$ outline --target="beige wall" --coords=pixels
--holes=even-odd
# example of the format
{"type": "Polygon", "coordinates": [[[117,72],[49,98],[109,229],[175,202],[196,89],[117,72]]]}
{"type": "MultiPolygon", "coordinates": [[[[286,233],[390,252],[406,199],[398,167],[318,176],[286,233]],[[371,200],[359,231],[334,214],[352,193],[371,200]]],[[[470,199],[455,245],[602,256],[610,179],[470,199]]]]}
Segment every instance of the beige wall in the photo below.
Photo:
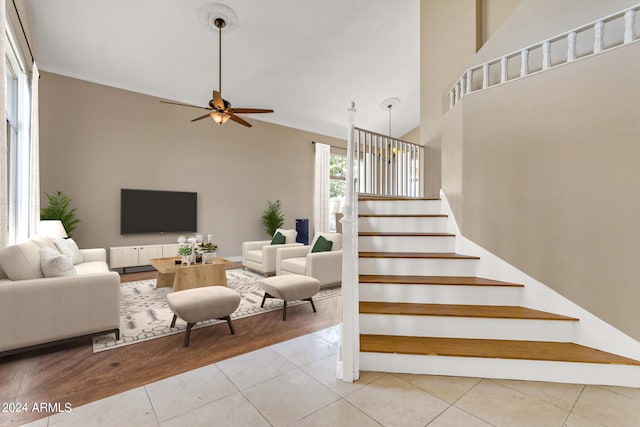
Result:
{"type": "Polygon", "coordinates": [[[313,208],[314,141],[344,146],[344,142],[336,139],[259,121],[249,117],[254,127],[248,128],[230,122],[221,127],[206,119],[192,124],[190,119],[201,114],[200,110],[162,104],[156,98],[49,73],[42,73],[40,88],[41,179],[43,192],[64,191],[70,195],[82,221],[75,235],[81,247],[96,247],[175,242],[177,235],[167,234],[120,235],[120,188],[129,188],[190,191],[198,192],[198,223],[200,233],[213,234],[221,255],[236,256],[241,254],[241,242],[267,238],[259,219],[269,200],[280,199],[286,219],[284,227],[295,228],[295,218],[309,218],[312,222],[313,208]]]}
{"type": "Polygon", "coordinates": [[[454,196],[454,207],[464,235],[636,339],[640,339],[638,315],[640,264],[637,260],[640,243],[640,115],[640,62],[640,44],[634,44],[494,88],[466,96],[444,121],[443,159],[447,159],[443,187],[454,196]]]}
{"type": "Polygon", "coordinates": [[[523,1],[521,0],[482,0],[482,44],[484,45],[490,38],[507,19],[518,5],[523,1]]]}
{"type": "Polygon", "coordinates": [[[426,197],[437,197],[441,186],[440,147],[442,117],[445,111],[444,95],[468,65],[476,51],[477,31],[478,4],[476,0],[421,0],[421,79],[421,101],[420,144],[427,147],[426,166],[426,197]]]}
{"type": "MultiPolygon", "coordinates": [[[[474,59],[472,65],[479,64],[509,53],[567,31],[628,7],[635,5],[638,1],[632,0],[523,0],[515,8],[503,25],[499,26],[491,38],[487,40],[474,59]]],[[[490,5],[497,3],[512,3],[516,0],[485,0],[490,5]]],[[[497,13],[501,10],[497,7],[493,11],[497,13]]]]}

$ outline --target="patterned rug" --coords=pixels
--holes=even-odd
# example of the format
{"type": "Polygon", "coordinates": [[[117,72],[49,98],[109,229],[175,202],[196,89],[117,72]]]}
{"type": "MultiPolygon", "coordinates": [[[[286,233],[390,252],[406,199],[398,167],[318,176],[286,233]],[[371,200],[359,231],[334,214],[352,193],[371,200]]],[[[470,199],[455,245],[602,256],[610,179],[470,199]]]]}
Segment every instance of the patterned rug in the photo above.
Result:
{"type": "MultiPolygon", "coordinates": [[[[183,333],[186,328],[186,323],[179,318],[174,328],[169,327],[173,314],[167,303],[166,296],[172,288],[155,288],[155,279],[141,281],[121,283],[121,300],[120,319],[121,339],[116,342],[114,335],[110,334],[94,337],[93,342],[93,352],[95,353],[157,338],[174,334],[183,333]]],[[[237,269],[227,271],[228,287],[241,294],[241,303],[237,310],[231,315],[231,319],[238,319],[258,314],[282,309],[283,301],[276,299],[267,299],[263,308],[260,307],[264,293],[257,283],[263,276],[245,270],[237,269]]],[[[318,300],[340,295],[341,287],[322,288],[313,300],[318,300]]],[[[211,320],[196,324],[194,329],[224,322],[217,320],[211,320]]],[[[309,302],[298,301],[288,303],[288,307],[309,302]]]]}

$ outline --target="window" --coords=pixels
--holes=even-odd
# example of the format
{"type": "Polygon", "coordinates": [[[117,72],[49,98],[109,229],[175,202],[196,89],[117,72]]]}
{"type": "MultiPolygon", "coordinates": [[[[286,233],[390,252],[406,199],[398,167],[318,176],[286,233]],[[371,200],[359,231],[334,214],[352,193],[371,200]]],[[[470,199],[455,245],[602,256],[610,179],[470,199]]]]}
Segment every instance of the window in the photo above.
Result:
{"type": "Polygon", "coordinates": [[[29,237],[30,167],[30,104],[31,100],[28,76],[21,56],[16,48],[15,39],[7,22],[5,52],[6,122],[7,146],[7,167],[8,199],[9,243],[19,242],[29,237]]]}
{"type": "Polygon", "coordinates": [[[345,204],[346,186],[346,156],[332,154],[330,157],[330,181],[329,185],[330,201],[330,231],[336,231],[338,226],[335,213],[341,213],[345,204]]]}

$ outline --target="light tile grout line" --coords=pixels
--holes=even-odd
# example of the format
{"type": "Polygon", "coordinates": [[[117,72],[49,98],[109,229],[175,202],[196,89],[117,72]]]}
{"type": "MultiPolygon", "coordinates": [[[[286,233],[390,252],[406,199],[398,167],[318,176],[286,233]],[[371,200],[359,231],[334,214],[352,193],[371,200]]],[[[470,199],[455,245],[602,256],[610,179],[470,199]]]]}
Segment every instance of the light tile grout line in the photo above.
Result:
{"type": "Polygon", "coordinates": [[[458,401],[459,401],[474,389],[481,383],[488,379],[480,378],[479,377],[479,381],[478,381],[470,388],[451,404],[457,409],[468,414],[473,417],[478,419],[494,427],[496,427],[496,425],[475,414],[473,414],[466,410],[462,408],[455,405],[458,401]]]}
{"type": "Polygon", "coordinates": [[[160,426],[161,424],[158,417],[154,403],[149,394],[149,392],[146,385],[144,386],[143,386],[145,393],[153,411],[157,426],[160,426]]]}

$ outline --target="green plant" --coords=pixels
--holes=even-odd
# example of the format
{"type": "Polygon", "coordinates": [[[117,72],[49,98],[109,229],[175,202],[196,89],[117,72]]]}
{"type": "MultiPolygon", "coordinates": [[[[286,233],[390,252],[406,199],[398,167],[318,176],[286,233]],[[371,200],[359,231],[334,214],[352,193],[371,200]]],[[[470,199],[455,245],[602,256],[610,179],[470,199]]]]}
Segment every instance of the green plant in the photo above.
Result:
{"type": "Polygon", "coordinates": [[[208,242],[209,243],[206,243],[202,242],[201,244],[200,242],[198,249],[202,252],[214,252],[216,251],[218,247],[216,244],[208,242]]]}
{"type": "Polygon", "coordinates": [[[189,245],[183,245],[179,247],[178,254],[182,256],[185,256],[192,255],[192,247],[189,245]]]}
{"type": "Polygon", "coordinates": [[[262,216],[262,222],[265,227],[265,231],[269,236],[273,236],[276,230],[281,227],[284,223],[284,216],[281,211],[281,204],[279,199],[275,202],[268,201],[268,206],[265,210],[262,216]]]}
{"type": "Polygon", "coordinates": [[[41,220],[60,220],[62,223],[69,237],[72,237],[73,232],[81,221],[76,215],[76,209],[70,207],[71,203],[71,198],[65,193],[61,191],[57,191],[53,194],[45,193],[48,200],[48,206],[41,208],[40,217],[41,220]]]}

